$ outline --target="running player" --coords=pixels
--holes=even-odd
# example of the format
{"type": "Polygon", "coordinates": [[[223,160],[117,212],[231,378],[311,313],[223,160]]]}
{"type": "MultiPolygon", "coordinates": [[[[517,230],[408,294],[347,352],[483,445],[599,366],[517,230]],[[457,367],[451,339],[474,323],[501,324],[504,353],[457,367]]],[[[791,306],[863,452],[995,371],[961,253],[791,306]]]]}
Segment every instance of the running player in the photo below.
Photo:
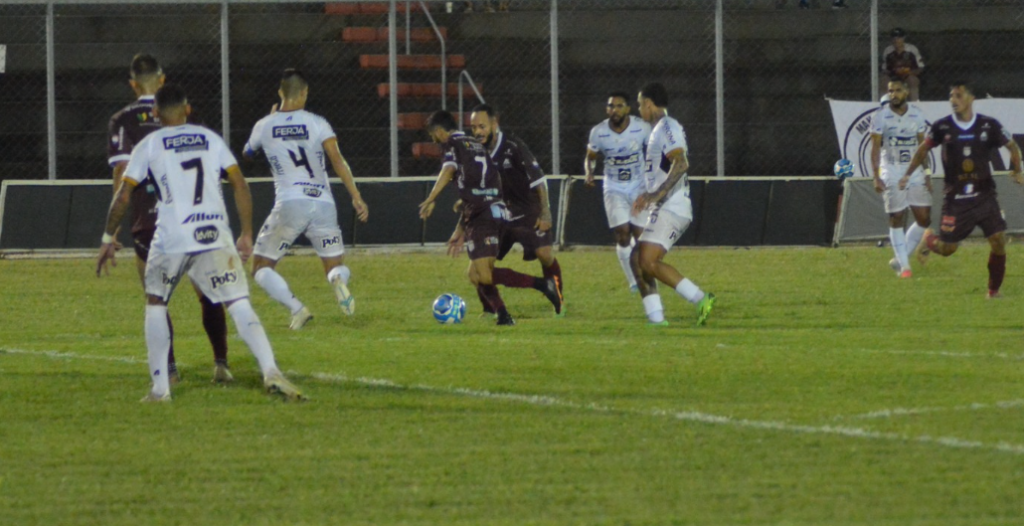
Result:
{"type": "MultiPolygon", "coordinates": [[[[154,94],[164,83],[165,77],[157,60],[149,54],[138,54],[133,58],[130,69],[130,84],[138,99],[121,110],[112,117],[109,124],[108,145],[108,161],[113,170],[113,187],[115,195],[120,187],[123,175],[134,147],[146,136],[161,127],[154,111],[154,94]]],[[[131,194],[132,216],[132,232],[138,275],[143,282],[147,258],[152,240],[156,230],[157,214],[156,184],[151,180],[147,180],[136,186],[131,194]]],[[[223,306],[212,302],[196,289],[201,304],[203,325],[212,346],[215,360],[214,382],[221,383],[231,382],[233,378],[227,364],[227,326],[223,306]]],[[[173,351],[173,328],[171,328],[168,375],[176,383],[179,377],[173,351]]]]}
{"type": "Polygon", "coordinates": [[[340,151],[334,131],[326,119],[304,110],[308,95],[308,84],[302,72],[296,69],[286,69],[283,73],[278,93],[281,99],[280,109],[256,123],[243,154],[250,159],[261,149],[265,152],[275,179],[275,204],[257,238],[253,261],[253,278],[271,297],[289,309],[291,316],[290,329],[299,331],[313,316],[309,309],[292,294],[286,281],[274,268],[299,235],[304,234],[310,241],[320,258],[341,310],[348,315],[354,314],[355,300],[347,286],[351,273],[343,261],[344,247],[335,204],[324,163],[325,154],[348,191],[358,218],[365,223],[368,217],[368,209],[355,185],[350,168],[340,151]]]}
{"type": "MultiPolygon", "coordinates": [[[[543,279],[519,273],[506,268],[494,268],[495,282],[506,286],[520,288],[533,288],[543,293],[553,304],[557,316],[563,314],[562,287],[562,276],[560,266],[552,251],[553,233],[546,178],[525,142],[511,133],[504,133],[499,127],[499,115],[491,105],[483,104],[475,107],[471,115],[471,127],[475,137],[480,140],[487,149],[501,178],[504,198],[510,217],[503,229],[497,260],[503,260],[516,242],[524,248],[523,261],[539,260],[542,268],[543,279]]],[[[485,312],[490,312],[481,292],[478,290],[485,312]]]]}
{"type": "Polygon", "coordinates": [[[604,180],[603,184],[604,202],[607,219],[615,240],[618,259],[631,291],[637,291],[637,277],[640,273],[636,257],[631,257],[633,246],[643,231],[647,217],[630,215],[632,204],[643,190],[644,152],[652,127],[643,120],[630,116],[629,96],[623,92],[614,92],[609,95],[606,107],[608,118],[592,128],[590,133],[585,162],[585,184],[592,188],[595,184],[595,169],[597,157],[604,156],[604,180]]]}
{"type": "Polygon", "coordinates": [[[661,299],[654,279],[674,288],[680,296],[698,307],[697,326],[705,324],[715,302],[714,294],[707,294],[673,267],[662,261],[663,257],[688,227],[692,220],[692,207],[689,195],[687,145],[684,131],[680,123],[667,114],[668,93],[661,83],[652,83],[643,87],[638,96],[638,105],[642,118],[653,126],[646,152],[645,167],[646,191],[638,196],[632,207],[632,214],[637,215],[647,211],[648,218],[637,247],[641,278],[638,284],[649,323],[660,325],[666,325],[661,299]]]}
{"type": "Polygon", "coordinates": [[[277,367],[272,349],[261,324],[249,301],[244,263],[252,251],[251,193],[234,157],[222,139],[209,129],[186,123],[191,110],[184,91],[175,85],[167,85],[156,91],[154,107],[163,128],[150,134],[137,145],[124,172],[122,184],[110,206],[97,262],[97,277],[107,268],[107,263],[116,264],[113,236],[129,204],[130,192],[145,181],[152,179],[158,202],[157,229],[151,245],[144,278],[147,297],[145,328],[149,365],[153,386],[143,402],[170,402],[171,396],[167,372],[171,330],[167,321],[167,304],[180,280],[188,278],[214,302],[225,303],[239,333],[259,362],[267,391],[292,400],[303,399],[302,394],[286,379],[277,367]],[[242,234],[233,246],[219,175],[223,170],[232,186],[242,234]]]}
{"type": "Polygon", "coordinates": [[[497,316],[497,325],[516,325],[513,317],[509,314],[497,288],[494,278],[494,265],[498,254],[502,229],[508,217],[508,212],[502,199],[502,184],[497,169],[480,141],[457,130],[455,118],[448,111],[437,111],[429,116],[425,129],[435,143],[443,144],[444,156],[442,167],[434,186],[429,195],[419,206],[421,218],[426,219],[432,214],[436,200],[442,190],[452,179],[456,179],[461,205],[461,216],[454,232],[448,242],[450,255],[458,255],[464,243],[471,261],[468,273],[471,283],[480,289],[483,298],[497,316]]]}
{"type": "Polygon", "coordinates": [[[1005,232],[1007,226],[997,199],[996,187],[990,163],[1000,147],[1006,147],[1010,152],[1011,175],[1017,184],[1024,184],[1021,162],[1021,151],[1009,132],[996,119],[973,112],[974,90],[968,83],[958,81],[950,85],[950,101],[954,113],[934,122],[925,140],[917,150],[899,183],[900,188],[907,187],[915,170],[923,163],[930,149],[941,145],[944,172],[944,194],[940,232],[937,236],[931,229],[925,231],[923,243],[917,249],[918,258],[924,260],[930,250],[947,257],[957,250],[959,242],[966,238],[976,227],[980,226],[991,247],[988,263],[989,276],[987,298],[998,298],[1006,267],[1005,232]]]}
{"type": "Polygon", "coordinates": [[[890,264],[900,278],[910,278],[912,274],[908,255],[915,250],[930,223],[931,193],[930,170],[916,169],[906,188],[900,188],[898,183],[918,146],[923,142],[927,124],[922,111],[917,105],[907,103],[908,90],[905,81],[897,79],[888,83],[889,102],[879,108],[872,119],[871,138],[871,158],[876,192],[882,194],[886,212],[889,216],[891,244],[896,255],[890,264]],[[914,218],[914,224],[904,233],[905,212],[909,206],[914,218]]]}

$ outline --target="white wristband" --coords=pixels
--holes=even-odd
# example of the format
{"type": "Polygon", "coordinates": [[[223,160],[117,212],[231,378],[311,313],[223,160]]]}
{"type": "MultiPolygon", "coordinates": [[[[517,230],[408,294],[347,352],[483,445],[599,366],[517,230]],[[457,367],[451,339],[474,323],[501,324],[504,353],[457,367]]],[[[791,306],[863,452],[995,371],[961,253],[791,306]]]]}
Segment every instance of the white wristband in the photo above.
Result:
{"type": "Polygon", "coordinates": [[[101,239],[101,244],[110,244],[114,241],[114,237],[111,235],[104,232],[101,239]]]}

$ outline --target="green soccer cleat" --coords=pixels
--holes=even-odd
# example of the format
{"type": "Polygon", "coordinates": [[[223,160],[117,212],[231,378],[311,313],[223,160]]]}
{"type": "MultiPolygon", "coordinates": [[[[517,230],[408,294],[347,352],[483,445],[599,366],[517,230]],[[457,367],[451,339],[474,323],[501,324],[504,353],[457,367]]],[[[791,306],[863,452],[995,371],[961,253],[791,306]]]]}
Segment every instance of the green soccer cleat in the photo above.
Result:
{"type": "Polygon", "coordinates": [[[648,327],[667,327],[669,326],[669,322],[667,320],[663,320],[659,322],[652,322],[648,321],[646,325],[648,327]]]}
{"type": "Polygon", "coordinates": [[[704,326],[713,308],[716,298],[713,293],[708,293],[698,304],[699,311],[697,321],[697,326],[704,326]]]}

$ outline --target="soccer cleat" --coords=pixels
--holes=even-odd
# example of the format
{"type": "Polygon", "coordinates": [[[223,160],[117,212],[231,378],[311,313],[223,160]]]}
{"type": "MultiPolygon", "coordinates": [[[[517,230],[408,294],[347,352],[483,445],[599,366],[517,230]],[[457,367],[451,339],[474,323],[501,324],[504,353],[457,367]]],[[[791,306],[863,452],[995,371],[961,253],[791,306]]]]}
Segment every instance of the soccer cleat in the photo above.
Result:
{"type": "Polygon", "coordinates": [[[893,258],[889,260],[889,265],[892,270],[897,273],[897,274],[901,272],[901,266],[897,258],[893,258]]]}
{"type": "Polygon", "coordinates": [[[331,282],[337,299],[338,304],[343,313],[350,316],[354,314],[355,308],[355,299],[351,294],[345,283],[343,283],[340,277],[335,277],[333,281],[331,282]]]}
{"type": "Polygon", "coordinates": [[[989,290],[986,295],[987,300],[988,299],[1000,299],[1003,297],[1001,293],[997,290],[989,290]]]}
{"type": "Polygon", "coordinates": [[[216,364],[215,367],[213,377],[213,383],[224,384],[233,382],[234,378],[227,365],[223,364],[216,364]]]}
{"type": "Polygon", "coordinates": [[[648,321],[646,325],[649,327],[665,327],[669,326],[669,322],[667,320],[663,320],[659,322],[654,322],[648,321]]]}
{"type": "Polygon", "coordinates": [[[632,294],[637,294],[639,293],[639,289],[638,285],[634,284],[629,287],[629,292],[632,294]]]}
{"type": "Polygon", "coordinates": [[[514,319],[507,311],[503,311],[497,314],[497,326],[513,326],[517,324],[514,319]]]}
{"type": "Polygon", "coordinates": [[[899,274],[899,278],[904,279],[911,278],[912,276],[912,271],[909,269],[905,269],[907,270],[902,270],[899,274]]]}
{"type": "Polygon", "coordinates": [[[287,401],[305,401],[307,398],[300,392],[298,388],[289,381],[278,371],[267,376],[264,381],[265,388],[267,393],[281,396],[287,401]]]}
{"type": "Polygon", "coordinates": [[[307,307],[303,306],[299,311],[292,315],[291,321],[289,327],[292,330],[299,330],[303,328],[305,324],[313,318],[313,316],[307,307]]]}
{"type": "Polygon", "coordinates": [[[157,395],[151,391],[145,397],[140,400],[140,402],[145,403],[152,403],[171,402],[172,400],[170,392],[167,392],[161,395],[157,395]]]}
{"type": "Polygon", "coordinates": [[[702,326],[706,324],[707,319],[713,308],[716,298],[714,294],[708,292],[698,304],[699,314],[698,312],[697,326],[702,326]]]}
{"type": "Polygon", "coordinates": [[[914,251],[916,258],[921,265],[926,265],[930,251],[928,247],[930,241],[934,240],[937,237],[933,230],[929,228],[923,233],[922,238],[918,245],[914,251]]]}
{"type": "Polygon", "coordinates": [[[550,278],[546,280],[546,286],[541,291],[554,307],[556,315],[561,315],[563,310],[563,303],[562,296],[558,288],[557,282],[557,278],[550,278]]]}

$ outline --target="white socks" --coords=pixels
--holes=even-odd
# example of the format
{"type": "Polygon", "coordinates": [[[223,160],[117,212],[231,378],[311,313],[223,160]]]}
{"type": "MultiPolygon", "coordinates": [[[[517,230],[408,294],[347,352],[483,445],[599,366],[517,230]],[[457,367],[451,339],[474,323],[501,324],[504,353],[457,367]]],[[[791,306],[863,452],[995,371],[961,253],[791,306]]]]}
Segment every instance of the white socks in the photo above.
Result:
{"type": "Polygon", "coordinates": [[[327,275],[327,280],[333,284],[335,279],[335,278],[339,278],[343,284],[347,285],[351,275],[351,271],[348,267],[344,265],[340,265],[331,269],[327,275]]]}
{"type": "Polygon", "coordinates": [[[892,228],[891,226],[890,231],[890,240],[897,259],[901,267],[901,269],[906,270],[910,269],[908,254],[906,237],[902,227],[892,228]]]}
{"type": "MultiPolygon", "coordinates": [[[[271,346],[260,321],[247,298],[243,298],[232,303],[227,309],[234,321],[239,334],[255,357],[265,378],[272,373],[279,373],[271,346]]],[[[147,311],[147,329],[148,327],[148,309],[147,311]]]]}
{"type": "Polygon", "coordinates": [[[272,298],[288,308],[290,313],[293,315],[303,308],[303,303],[296,298],[290,290],[285,280],[273,269],[269,267],[263,267],[254,274],[254,279],[268,294],[272,298]]]}
{"type": "Polygon", "coordinates": [[[633,273],[630,262],[630,256],[633,248],[630,246],[623,247],[623,246],[616,245],[616,253],[621,267],[625,274],[630,287],[636,286],[636,279],[633,273]]]}
{"type": "Polygon", "coordinates": [[[676,292],[682,297],[691,303],[696,305],[704,298],[705,293],[689,279],[685,278],[679,282],[675,288],[676,292]]]}
{"type": "Polygon", "coordinates": [[[661,299],[659,294],[650,294],[652,295],[645,296],[642,301],[649,322],[654,323],[662,323],[665,319],[661,299]]]}
{"type": "Polygon", "coordinates": [[[162,396],[170,392],[168,373],[168,360],[170,345],[170,328],[168,324],[166,305],[147,305],[145,309],[145,336],[148,354],[148,363],[153,384],[151,392],[157,396],[162,396]]]}
{"type": "Polygon", "coordinates": [[[921,226],[915,221],[907,231],[905,235],[906,239],[906,245],[908,254],[913,252],[921,242],[925,228],[921,226]]]}

